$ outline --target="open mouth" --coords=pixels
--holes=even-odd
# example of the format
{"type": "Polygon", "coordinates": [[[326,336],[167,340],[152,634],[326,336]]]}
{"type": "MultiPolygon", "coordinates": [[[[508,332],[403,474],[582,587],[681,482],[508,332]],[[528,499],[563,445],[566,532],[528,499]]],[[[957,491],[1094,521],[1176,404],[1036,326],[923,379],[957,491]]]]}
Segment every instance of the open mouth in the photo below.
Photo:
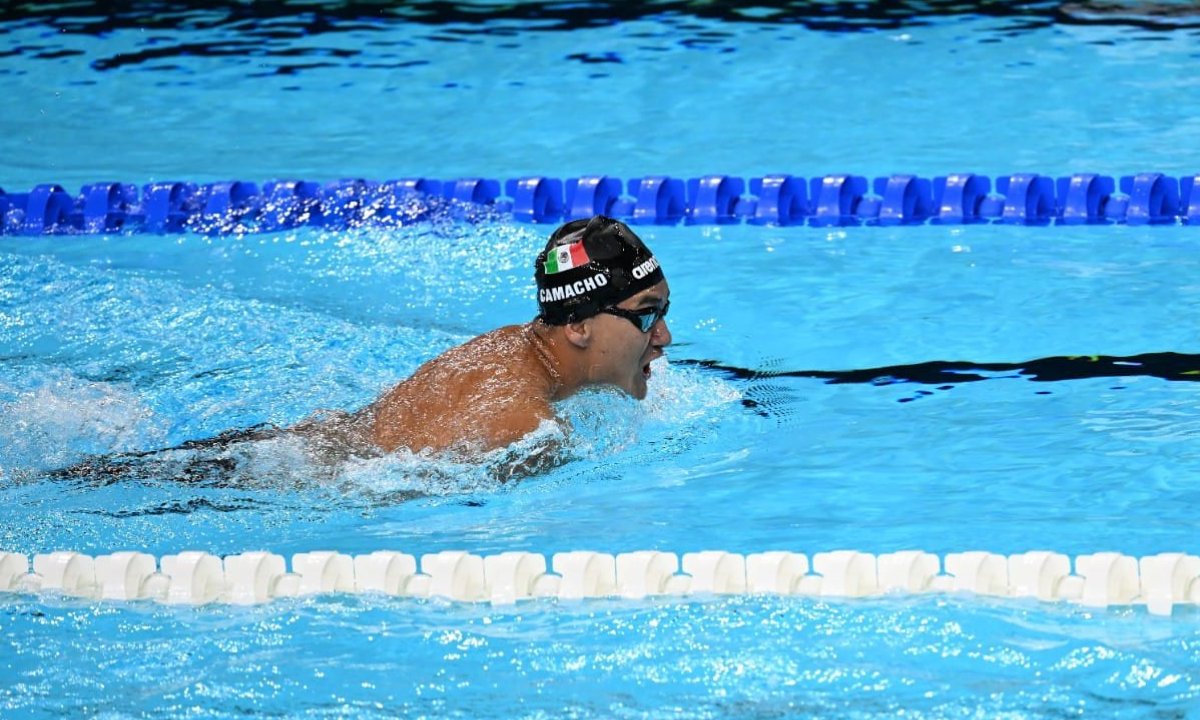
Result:
{"type": "Polygon", "coordinates": [[[652,375],[652,363],[659,358],[662,357],[662,353],[655,353],[650,355],[648,360],[645,361],[642,367],[642,375],[647,379],[652,375]]]}

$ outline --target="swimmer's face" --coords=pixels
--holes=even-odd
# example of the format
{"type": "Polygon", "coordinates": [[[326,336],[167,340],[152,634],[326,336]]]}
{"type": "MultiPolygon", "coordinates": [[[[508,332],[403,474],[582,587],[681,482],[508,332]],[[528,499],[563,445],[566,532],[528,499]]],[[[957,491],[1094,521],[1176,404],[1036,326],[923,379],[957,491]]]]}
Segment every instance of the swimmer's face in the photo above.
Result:
{"type": "MultiPolygon", "coordinates": [[[[596,363],[593,367],[596,381],[613,384],[637,399],[643,399],[647,393],[647,382],[651,374],[650,363],[663,355],[663,348],[671,343],[672,337],[665,318],[660,318],[646,333],[627,318],[606,313],[602,313],[590,319],[595,325],[597,337],[596,349],[597,353],[596,363]]],[[[620,303],[616,307],[633,312],[661,309],[667,304],[670,294],[668,283],[664,280],[620,303]]]]}

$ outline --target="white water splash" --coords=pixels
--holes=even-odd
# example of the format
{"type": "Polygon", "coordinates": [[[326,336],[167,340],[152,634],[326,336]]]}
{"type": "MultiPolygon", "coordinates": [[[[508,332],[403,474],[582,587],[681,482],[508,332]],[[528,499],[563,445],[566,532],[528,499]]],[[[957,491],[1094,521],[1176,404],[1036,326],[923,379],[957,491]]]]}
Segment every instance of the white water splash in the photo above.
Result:
{"type": "Polygon", "coordinates": [[[45,377],[35,378],[33,387],[17,387],[12,384],[0,383],[0,477],[19,474],[23,470],[55,467],[76,460],[82,455],[129,451],[162,442],[166,435],[166,424],[132,391],[118,385],[86,380],[61,370],[45,377]]]}
{"type": "Polygon", "coordinates": [[[367,491],[372,494],[406,496],[432,495],[441,496],[500,490],[509,483],[561,461],[561,454],[570,452],[571,437],[560,423],[548,420],[542,422],[535,430],[511,445],[480,454],[467,451],[456,453],[413,452],[404,448],[382,456],[348,461],[338,470],[338,480],[347,489],[367,491]]]}

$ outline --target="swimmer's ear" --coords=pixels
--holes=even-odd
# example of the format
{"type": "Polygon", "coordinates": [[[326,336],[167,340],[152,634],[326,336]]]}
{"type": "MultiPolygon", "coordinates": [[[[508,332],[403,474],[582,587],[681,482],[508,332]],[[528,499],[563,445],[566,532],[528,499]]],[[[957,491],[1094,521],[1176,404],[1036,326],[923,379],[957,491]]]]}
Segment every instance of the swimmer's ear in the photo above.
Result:
{"type": "Polygon", "coordinates": [[[586,348],[590,345],[591,339],[591,323],[586,319],[578,322],[568,323],[563,326],[564,330],[564,335],[571,344],[582,349],[586,348]]]}

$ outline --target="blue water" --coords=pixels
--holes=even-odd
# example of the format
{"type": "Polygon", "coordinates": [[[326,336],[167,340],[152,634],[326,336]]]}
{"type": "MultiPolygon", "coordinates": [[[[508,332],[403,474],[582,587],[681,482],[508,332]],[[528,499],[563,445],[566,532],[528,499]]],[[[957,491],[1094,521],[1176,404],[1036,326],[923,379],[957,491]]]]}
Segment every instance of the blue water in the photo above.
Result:
{"type": "Polygon", "coordinates": [[[1045,13],[994,18],[965,14],[854,33],[815,32],[795,23],[723,22],[691,15],[682,4],[618,24],[580,26],[528,19],[469,22],[481,9],[445,26],[382,20],[371,5],[355,20],[328,19],[321,33],[309,13],[256,24],[227,11],[193,12],[156,25],[139,18],[92,36],[55,12],[57,22],[7,22],[0,43],[13,57],[0,71],[7,95],[20,99],[20,111],[7,113],[0,148],[5,189],[52,181],[73,185],[109,177],[133,183],[153,179],[303,178],[521,175],[761,174],[890,173],[1141,172],[1195,173],[1187,149],[1200,131],[1200,118],[1184,110],[1198,88],[1196,28],[1157,32],[1135,27],[1052,23],[1045,13]]]}
{"type": "MultiPolygon", "coordinates": [[[[49,472],[92,455],[152,449],[259,423],[292,424],[319,408],[356,409],[441,349],[534,314],[530,264],[549,227],[437,216],[406,228],[304,229],[268,235],[0,238],[0,547],[7,551],[300,552],[575,550],[898,551],[1196,552],[1197,385],[1147,374],[1039,381],[1009,369],[975,382],[888,382],[923,362],[1025,364],[1051,357],[1200,352],[1191,320],[1200,308],[1194,227],[640,228],[672,282],[672,347],[643,404],[602,392],[578,397],[560,408],[577,428],[565,466],[516,484],[500,484],[484,469],[405,457],[320,466],[295,445],[262,443],[238,450],[236,482],[182,480],[183,457],[122,479],[51,480],[49,472]],[[828,382],[813,376],[875,369],[873,381],[828,382]],[[439,269],[448,252],[466,260],[450,273],[439,269]]],[[[958,15],[855,34],[674,15],[535,32],[498,19],[460,44],[428,39],[460,29],[394,21],[262,43],[265,50],[99,66],[154,45],[245,42],[246,27],[113,29],[101,37],[57,32],[43,21],[5,21],[0,41],[17,52],[0,81],[54,120],[9,114],[0,146],[6,189],[50,181],[433,175],[637,173],[891,171],[1195,172],[1178,148],[1197,135],[1189,103],[1195,34],[958,15]],[[329,66],[271,75],[299,47],[316,47],[329,66]],[[575,53],[615,53],[621,63],[569,60],[575,53]],[[361,51],[350,60],[328,53],[335,46],[361,51]],[[83,54],[35,58],[66,46],[83,54]]],[[[512,608],[337,595],[251,607],[184,608],[26,596],[0,597],[0,714],[5,716],[226,717],[265,713],[309,717],[707,717],[1192,716],[1200,705],[1200,626],[1189,608],[1172,616],[953,595],[842,601],[770,598],[525,603],[512,608]]]]}

